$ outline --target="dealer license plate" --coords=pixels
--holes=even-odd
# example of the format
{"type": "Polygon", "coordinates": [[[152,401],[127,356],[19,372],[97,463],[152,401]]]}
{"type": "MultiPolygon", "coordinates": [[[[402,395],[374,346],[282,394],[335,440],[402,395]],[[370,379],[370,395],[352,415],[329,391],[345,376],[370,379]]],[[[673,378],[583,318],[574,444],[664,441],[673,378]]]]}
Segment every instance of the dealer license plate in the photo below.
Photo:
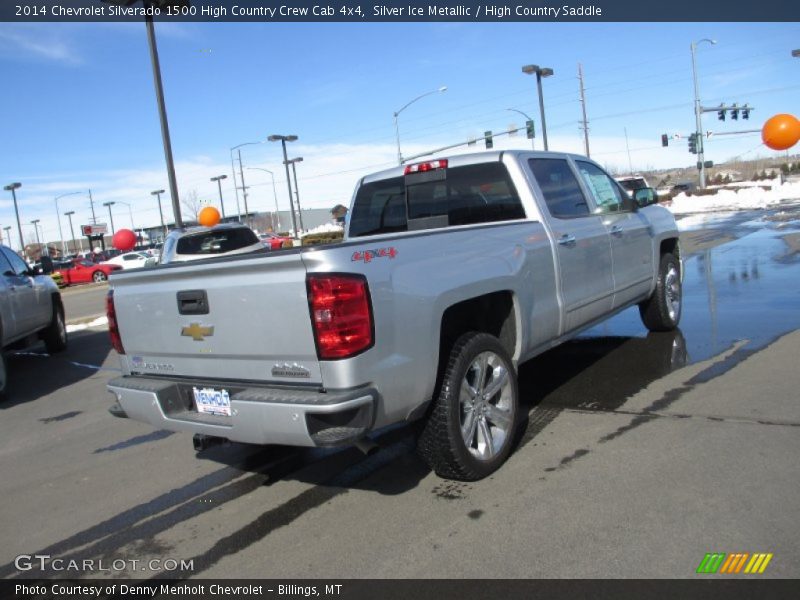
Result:
{"type": "Polygon", "coordinates": [[[193,387],[193,393],[196,406],[198,412],[208,414],[224,416],[231,416],[230,396],[228,391],[224,389],[219,390],[212,388],[201,388],[193,387]]]}

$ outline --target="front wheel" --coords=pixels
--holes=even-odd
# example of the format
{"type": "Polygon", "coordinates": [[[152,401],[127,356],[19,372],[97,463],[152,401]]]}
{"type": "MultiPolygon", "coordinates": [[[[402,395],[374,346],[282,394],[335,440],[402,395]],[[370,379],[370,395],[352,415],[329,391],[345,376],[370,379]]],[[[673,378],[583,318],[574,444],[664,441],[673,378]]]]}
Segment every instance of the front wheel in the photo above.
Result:
{"type": "Polygon", "coordinates": [[[92,278],[94,282],[102,282],[107,280],[107,277],[105,273],[101,271],[97,271],[93,274],[92,278]]]}
{"type": "Polygon", "coordinates": [[[680,264],[676,257],[670,253],[664,253],[661,258],[655,290],[649,299],[639,305],[640,315],[645,326],[651,331],[670,331],[676,328],[680,320],[682,304],[682,290],[680,264]]]}
{"type": "Polygon", "coordinates": [[[516,429],[518,408],[518,389],[515,369],[505,349],[496,337],[484,333],[470,332],[461,336],[452,348],[440,388],[418,442],[418,453],[440,477],[465,481],[472,481],[484,478],[499,468],[505,461],[510,453],[516,429]]]}

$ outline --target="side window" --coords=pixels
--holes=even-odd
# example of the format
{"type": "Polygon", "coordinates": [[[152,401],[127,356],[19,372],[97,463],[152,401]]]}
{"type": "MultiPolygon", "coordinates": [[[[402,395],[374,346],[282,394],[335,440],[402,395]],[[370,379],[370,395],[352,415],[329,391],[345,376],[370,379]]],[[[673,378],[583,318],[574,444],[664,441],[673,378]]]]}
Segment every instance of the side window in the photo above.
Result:
{"type": "Polygon", "coordinates": [[[590,215],[589,207],[578,182],[565,159],[542,159],[536,158],[529,160],[529,165],[539,185],[550,213],[553,217],[562,218],[572,218],[590,215]]]}
{"type": "Polygon", "coordinates": [[[22,275],[28,272],[29,269],[26,263],[17,255],[12,251],[4,247],[0,249],[6,258],[11,265],[13,271],[18,275],[22,275]]]}
{"type": "Polygon", "coordinates": [[[598,213],[606,213],[617,212],[631,209],[630,203],[627,194],[623,193],[617,183],[604,172],[595,165],[584,161],[576,161],[579,171],[596,204],[598,213]]]}

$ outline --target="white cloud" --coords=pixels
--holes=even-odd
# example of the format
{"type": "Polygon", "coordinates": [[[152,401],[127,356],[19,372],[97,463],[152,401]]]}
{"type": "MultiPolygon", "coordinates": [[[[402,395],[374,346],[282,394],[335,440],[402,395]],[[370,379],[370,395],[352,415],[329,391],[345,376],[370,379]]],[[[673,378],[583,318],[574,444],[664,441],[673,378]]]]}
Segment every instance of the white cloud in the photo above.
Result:
{"type": "Polygon", "coordinates": [[[30,58],[54,62],[69,66],[80,65],[83,61],[73,41],[63,34],[63,30],[50,27],[43,27],[31,24],[5,24],[0,27],[0,56],[16,60],[30,58]]]}

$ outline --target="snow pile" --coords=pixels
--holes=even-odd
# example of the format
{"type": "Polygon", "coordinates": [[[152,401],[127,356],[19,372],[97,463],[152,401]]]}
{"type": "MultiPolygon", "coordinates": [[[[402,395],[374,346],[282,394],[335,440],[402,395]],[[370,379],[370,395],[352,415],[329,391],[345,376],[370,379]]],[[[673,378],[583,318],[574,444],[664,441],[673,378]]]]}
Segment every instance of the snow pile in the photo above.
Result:
{"type": "Polygon", "coordinates": [[[688,196],[684,193],[679,194],[672,200],[672,204],[668,208],[675,214],[685,214],[731,210],[761,209],[779,204],[786,200],[800,200],[800,182],[788,182],[781,185],[774,182],[770,190],[765,190],[759,187],[744,187],[738,190],[720,190],[715,194],[698,196],[694,195],[688,196]]]}
{"type": "Polygon", "coordinates": [[[108,323],[107,317],[103,316],[95,319],[89,322],[80,323],[76,324],[70,324],[66,326],[66,331],[70,333],[83,330],[89,328],[103,326],[107,325],[108,323]]]}
{"type": "Polygon", "coordinates": [[[326,223],[324,224],[304,232],[301,235],[301,237],[307,235],[312,234],[334,232],[343,232],[343,226],[331,223],[326,223]]]}

